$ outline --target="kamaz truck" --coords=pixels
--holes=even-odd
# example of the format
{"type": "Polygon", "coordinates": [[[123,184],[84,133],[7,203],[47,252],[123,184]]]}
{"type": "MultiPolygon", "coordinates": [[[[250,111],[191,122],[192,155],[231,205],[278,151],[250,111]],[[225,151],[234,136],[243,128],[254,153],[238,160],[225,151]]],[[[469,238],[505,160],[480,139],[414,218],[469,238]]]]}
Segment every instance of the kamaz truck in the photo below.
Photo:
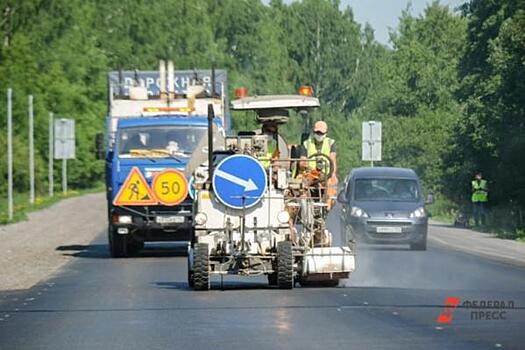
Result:
{"type": "Polygon", "coordinates": [[[172,62],[161,61],[159,71],[118,71],[109,73],[108,114],[106,121],[106,134],[97,136],[97,149],[98,157],[106,160],[106,175],[109,249],[112,257],[124,257],[137,253],[147,241],[187,241],[191,238],[192,221],[193,181],[188,170],[190,157],[199,159],[200,152],[206,157],[206,136],[208,107],[213,106],[215,117],[213,124],[218,134],[224,135],[230,126],[226,97],[227,79],[226,72],[222,70],[175,71],[172,62]]]}

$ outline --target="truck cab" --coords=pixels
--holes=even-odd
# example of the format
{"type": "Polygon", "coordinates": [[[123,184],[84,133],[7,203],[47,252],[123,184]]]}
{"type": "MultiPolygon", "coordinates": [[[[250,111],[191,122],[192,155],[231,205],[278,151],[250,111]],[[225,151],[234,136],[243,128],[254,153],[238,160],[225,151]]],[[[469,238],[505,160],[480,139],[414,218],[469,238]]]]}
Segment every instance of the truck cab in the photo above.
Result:
{"type": "Polygon", "coordinates": [[[193,193],[191,173],[188,169],[190,158],[196,154],[206,152],[207,143],[203,143],[208,126],[207,113],[209,106],[213,108],[216,116],[213,123],[218,132],[224,135],[229,125],[229,116],[226,107],[224,92],[226,81],[226,71],[175,71],[169,63],[167,73],[162,61],[158,72],[112,72],[109,77],[110,93],[106,138],[106,178],[108,213],[108,239],[110,252],[113,257],[124,257],[135,254],[144,247],[145,242],[162,241],[187,241],[191,238],[193,193]],[[169,170],[184,178],[182,182],[156,181],[157,175],[169,170]],[[161,197],[171,191],[182,194],[180,200],[168,203],[161,197]]]}

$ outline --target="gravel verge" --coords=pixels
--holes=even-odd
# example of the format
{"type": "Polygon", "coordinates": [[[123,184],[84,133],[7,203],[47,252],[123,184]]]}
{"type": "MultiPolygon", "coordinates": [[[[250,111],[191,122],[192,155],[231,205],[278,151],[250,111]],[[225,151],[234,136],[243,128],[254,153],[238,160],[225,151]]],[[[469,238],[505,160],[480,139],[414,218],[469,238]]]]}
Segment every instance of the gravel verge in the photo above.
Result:
{"type": "Polygon", "coordinates": [[[33,212],[28,214],[28,220],[10,225],[0,226],[0,239],[2,250],[0,257],[0,291],[23,289],[29,288],[58,270],[62,266],[74,258],[67,253],[67,246],[86,245],[105,230],[107,225],[105,195],[104,193],[95,193],[63,200],[48,208],[33,212]]]}

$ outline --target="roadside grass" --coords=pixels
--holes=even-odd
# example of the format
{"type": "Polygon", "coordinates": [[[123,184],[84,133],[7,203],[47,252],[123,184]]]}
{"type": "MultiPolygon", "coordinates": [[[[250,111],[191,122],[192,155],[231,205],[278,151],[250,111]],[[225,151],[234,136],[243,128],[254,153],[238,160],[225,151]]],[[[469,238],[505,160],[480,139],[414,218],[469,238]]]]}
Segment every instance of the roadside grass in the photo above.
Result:
{"type": "Polygon", "coordinates": [[[43,209],[49,207],[58,202],[64,199],[92,193],[102,192],[105,188],[103,183],[98,183],[93,188],[76,190],[75,189],[69,190],[66,194],[56,191],[53,197],[48,197],[47,194],[37,194],[35,197],[35,204],[29,204],[29,193],[13,193],[13,218],[10,222],[8,218],[8,206],[6,197],[0,203],[0,225],[15,223],[21,221],[27,220],[27,214],[31,212],[43,209]]]}
{"type": "Polygon", "coordinates": [[[514,240],[522,242],[525,242],[525,230],[517,228],[505,228],[492,225],[482,225],[478,226],[472,226],[471,229],[480,232],[492,234],[499,238],[506,239],[514,240]]]}
{"type": "Polygon", "coordinates": [[[427,206],[427,209],[431,218],[435,220],[443,223],[452,225],[456,216],[459,211],[458,205],[447,199],[437,195],[433,204],[427,206]]]}
{"type": "MultiPolygon", "coordinates": [[[[469,228],[475,231],[492,234],[499,238],[508,239],[525,242],[525,229],[523,226],[523,215],[518,208],[509,206],[498,206],[487,209],[486,215],[487,225],[475,225],[472,218],[468,219],[470,224],[469,228]]],[[[432,205],[427,206],[430,217],[435,220],[446,224],[453,225],[455,220],[456,216],[460,211],[461,206],[445,198],[438,197],[432,205]]],[[[469,213],[468,208],[465,212],[469,213]]]]}

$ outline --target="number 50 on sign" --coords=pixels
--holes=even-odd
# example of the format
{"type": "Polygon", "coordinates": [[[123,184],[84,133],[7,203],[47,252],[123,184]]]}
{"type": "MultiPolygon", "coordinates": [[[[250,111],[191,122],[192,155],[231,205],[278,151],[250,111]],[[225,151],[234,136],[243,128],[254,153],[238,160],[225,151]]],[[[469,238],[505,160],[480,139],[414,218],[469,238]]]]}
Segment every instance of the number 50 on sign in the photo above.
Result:
{"type": "Polygon", "coordinates": [[[178,204],[185,200],[188,194],[188,185],[187,180],[183,173],[174,169],[167,169],[158,173],[155,177],[152,184],[152,189],[156,197],[160,203],[169,206],[173,206],[178,204]]]}

